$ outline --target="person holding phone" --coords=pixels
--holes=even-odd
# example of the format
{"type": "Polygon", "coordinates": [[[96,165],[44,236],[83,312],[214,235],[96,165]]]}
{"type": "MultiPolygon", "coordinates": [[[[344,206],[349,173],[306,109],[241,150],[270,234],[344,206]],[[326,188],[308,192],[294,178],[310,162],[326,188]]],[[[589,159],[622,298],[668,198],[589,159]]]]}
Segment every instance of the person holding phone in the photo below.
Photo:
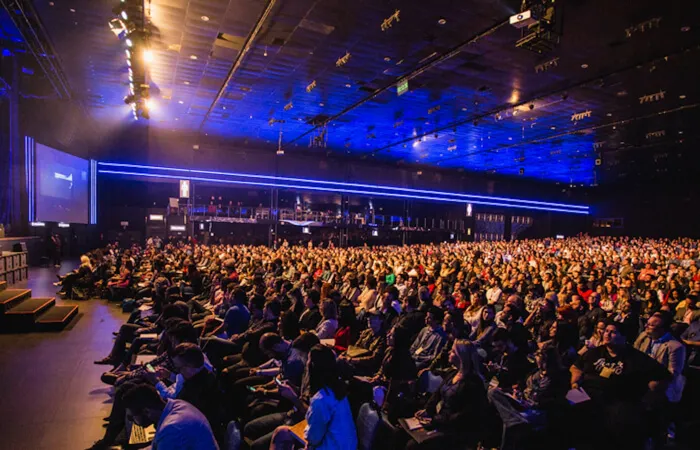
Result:
{"type": "Polygon", "coordinates": [[[478,347],[469,340],[460,339],[455,342],[449,355],[449,361],[456,368],[448,373],[440,387],[430,398],[425,408],[416,412],[415,416],[421,423],[426,430],[435,430],[435,433],[421,443],[411,440],[407,445],[407,449],[450,448],[464,447],[465,443],[476,443],[479,438],[479,433],[483,426],[484,413],[488,408],[488,401],[483,377],[479,371],[480,361],[477,351],[478,347]]]}

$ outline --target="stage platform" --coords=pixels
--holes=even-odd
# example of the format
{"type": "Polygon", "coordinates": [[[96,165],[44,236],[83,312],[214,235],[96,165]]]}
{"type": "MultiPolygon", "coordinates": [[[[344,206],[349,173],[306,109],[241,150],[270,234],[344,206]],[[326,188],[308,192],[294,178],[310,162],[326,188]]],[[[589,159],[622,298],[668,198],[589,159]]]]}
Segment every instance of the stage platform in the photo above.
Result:
{"type": "Polygon", "coordinates": [[[27,259],[27,265],[32,266],[39,265],[40,259],[46,252],[44,240],[40,237],[36,236],[22,236],[18,237],[10,237],[0,238],[0,253],[13,252],[16,244],[20,244],[24,243],[28,254],[27,259]]]}

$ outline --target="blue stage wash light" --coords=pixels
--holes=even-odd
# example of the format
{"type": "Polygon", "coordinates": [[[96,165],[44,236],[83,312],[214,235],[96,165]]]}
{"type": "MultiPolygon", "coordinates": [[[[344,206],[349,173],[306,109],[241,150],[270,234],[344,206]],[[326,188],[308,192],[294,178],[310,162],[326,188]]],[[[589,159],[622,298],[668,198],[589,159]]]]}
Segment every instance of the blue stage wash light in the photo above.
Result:
{"type": "Polygon", "coordinates": [[[90,224],[92,225],[97,224],[97,161],[91,159],[90,162],[90,224]]]}
{"type": "Polygon", "coordinates": [[[128,164],[100,162],[99,165],[128,168],[170,171],[232,176],[244,178],[254,178],[308,183],[376,189],[414,193],[451,196],[460,198],[469,201],[475,199],[521,203],[525,205],[538,205],[577,209],[586,211],[590,210],[588,206],[558,203],[503,197],[485,196],[473,194],[464,194],[439,191],[406,188],[387,186],[317,180],[249,174],[200,170],[194,169],[183,169],[155,166],[128,164]]]}
{"type": "MultiPolygon", "coordinates": [[[[270,183],[250,181],[242,181],[210,178],[198,177],[188,177],[189,180],[228,184],[261,186],[265,187],[320,191],[337,193],[338,192],[355,194],[369,196],[373,196],[420,200],[439,201],[464,204],[467,201],[454,198],[399,194],[387,192],[367,191],[363,191],[344,188],[328,188],[317,186],[292,185],[280,183],[270,183]]],[[[588,211],[543,207],[528,205],[513,204],[482,201],[478,200],[470,203],[509,208],[516,208],[589,215],[588,211]]],[[[178,180],[182,177],[170,175],[136,172],[105,170],[99,170],[99,173],[106,174],[148,177],[166,179],[178,180]]]]}
{"type": "Polygon", "coordinates": [[[35,142],[33,138],[25,135],[25,176],[28,201],[28,217],[29,221],[35,220],[35,177],[34,170],[35,148],[35,142]]]}

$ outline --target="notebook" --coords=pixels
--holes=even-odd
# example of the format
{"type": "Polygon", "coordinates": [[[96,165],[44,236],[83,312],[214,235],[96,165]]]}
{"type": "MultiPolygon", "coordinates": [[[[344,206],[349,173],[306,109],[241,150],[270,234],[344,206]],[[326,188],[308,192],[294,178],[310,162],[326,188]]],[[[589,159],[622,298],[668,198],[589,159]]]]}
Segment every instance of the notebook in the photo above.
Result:
{"type": "Polygon", "coordinates": [[[146,428],[144,428],[134,423],[133,422],[129,439],[129,444],[132,445],[144,444],[152,441],[154,437],[156,432],[155,428],[152,424],[146,428]]]}

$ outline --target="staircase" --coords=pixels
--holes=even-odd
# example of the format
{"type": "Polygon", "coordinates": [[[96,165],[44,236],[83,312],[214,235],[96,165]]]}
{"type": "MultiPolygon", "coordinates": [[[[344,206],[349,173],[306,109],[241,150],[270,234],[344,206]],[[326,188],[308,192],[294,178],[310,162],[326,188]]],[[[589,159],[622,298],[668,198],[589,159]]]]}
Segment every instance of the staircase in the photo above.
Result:
{"type": "Polygon", "coordinates": [[[32,298],[30,289],[7,289],[7,283],[3,281],[0,284],[0,332],[59,331],[66,327],[78,313],[78,306],[57,306],[54,298],[32,298]]]}

